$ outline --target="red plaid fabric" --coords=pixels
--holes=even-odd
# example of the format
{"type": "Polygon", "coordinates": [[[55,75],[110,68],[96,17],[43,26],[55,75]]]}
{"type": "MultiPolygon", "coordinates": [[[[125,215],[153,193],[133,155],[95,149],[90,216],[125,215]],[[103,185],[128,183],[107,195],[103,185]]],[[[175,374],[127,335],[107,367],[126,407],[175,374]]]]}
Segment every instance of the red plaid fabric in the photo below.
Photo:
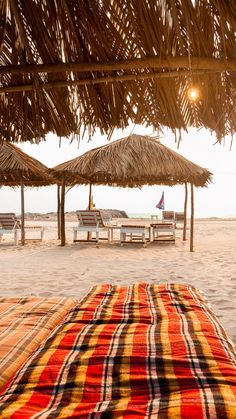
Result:
{"type": "Polygon", "coordinates": [[[32,296],[30,297],[12,297],[0,298],[0,389],[4,386],[14,374],[28,358],[50,334],[55,327],[62,322],[71,309],[75,306],[76,300],[62,297],[46,298],[32,296]]]}
{"type": "Polygon", "coordinates": [[[33,355],[7,386],[0,399],[0,418],[15,418],[137,418],[236,418],[236,357],[233,347],[212,311],[208,308],[201,294],[191,286],[175,284],[158,285],[144,284],[136,284],[131,286],[121,286],[103,285],[94,287],[74,309],[63,323],[54,332],[43,346],[33,355]]]}

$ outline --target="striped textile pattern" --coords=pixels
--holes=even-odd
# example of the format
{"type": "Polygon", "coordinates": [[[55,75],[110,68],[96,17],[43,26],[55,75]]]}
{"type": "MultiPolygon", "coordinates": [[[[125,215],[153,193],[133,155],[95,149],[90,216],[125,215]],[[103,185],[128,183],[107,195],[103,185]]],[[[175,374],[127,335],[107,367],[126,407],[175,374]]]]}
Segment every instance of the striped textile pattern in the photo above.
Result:
{"type": "Polygon", "coordinates": [[[92,288],[84,298],[69,314],[66,319],[16,374],[0,396],[0,418],[34,418],[86,418],[90,419],[107,418],[193,418],[197,419],[214,418],[236,418],[236,356],[233,346],[215,316],[209,308],[200,292],[192,286],[177,284],[154,285],[142,283],[129,286],[100,285],[92,288]]]}
{"type": "Polygon", "coordinates": [[[41,298],[32,296],[30,297],[20,297],[22,298],[12,297],[0,298],[0,388],[2,388],[28,358],[34,350],[38,348],[42,341],[46,339],[54,328],[60,323],[74,306],[76,300],[72,299],[59,297],[55,298],[41,298]]]}

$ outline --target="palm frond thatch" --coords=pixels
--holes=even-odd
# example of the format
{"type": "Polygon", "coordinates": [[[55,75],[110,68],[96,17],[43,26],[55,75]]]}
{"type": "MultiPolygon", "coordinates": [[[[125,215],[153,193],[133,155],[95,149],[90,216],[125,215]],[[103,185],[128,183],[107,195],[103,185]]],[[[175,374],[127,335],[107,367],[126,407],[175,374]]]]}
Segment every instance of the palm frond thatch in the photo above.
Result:
{"type": "Polygon", "coordinates": [[[22,184],[29,186],[41,186],[48,185],[56,183],[56,181],[53,177],[48,168],[40,162],[34,158],[28,155],[14,145],[8,143],[0,144],[0,186],[18,186],[22,184]]]}
{"type": "Polygon", "coordinates": [[[236,29],[236,2],[225,0],[113,0],[54,0],[50,1],[34,0],[1,0],[0,5],[0,140],[15,141],[40,141],[50,130],[62,136],[80,132],[83,125],[92,133],[98,126],[102,133],[111,133],[114,128],[125,128],[130,121],[140,124],[151,125],[157,129],[167,126],[174,131],[184,129],[190,126],[205,127],[216,132],[219,139],[236,131],[236,109],[235,105],[236,91],[235,33],[236,29]],[[193,103],[189,100],[188,91],[191,86],[198,86],[200,93],[199,101],[193,103]]]}
{"type": "Polygon", "coordinates": [[[134,134],[130,136],[113,142],[101,147],[93,149],[74,159],[56,166],[54,169],[58,177],[64,178],[67,184],[83,183],[100,184],[125,187],[138,187],[144,185],[162,184],[171,186],[177,184],[191,183],[196,186],[206,186],[211,180],[212,174],[207,170],[193,163],[177,153],[168,148],[155,139],[151,137],[134,134]]]}

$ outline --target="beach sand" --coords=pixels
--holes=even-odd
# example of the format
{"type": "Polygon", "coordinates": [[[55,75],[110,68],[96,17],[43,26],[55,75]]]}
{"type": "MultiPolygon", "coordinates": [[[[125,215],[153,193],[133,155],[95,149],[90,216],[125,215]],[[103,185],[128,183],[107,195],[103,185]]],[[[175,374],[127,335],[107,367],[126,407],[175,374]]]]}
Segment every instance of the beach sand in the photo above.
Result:
{"type": "Polygon", "coordinates": [[[0,245],[0,295],[5,296],[34,295],[45,296],[62,295],[80,298],[92,285],[101,283],[124,284],[129,284],[140,281],[160,283],[165,282],[178,282],[191,284],[203,291],[209,303],[235,344],[236,344],[236,329],[235,325],[236,309],[236,220],[197,220],[195,226],[195,249],[194,253],[189,253],[189,241],[182,242],[182,229],[176,229],[177,240],[175,244],[167,243],[150,244],[145,250],[141,245],[133,244],[121,247],[117,244],[110,245],[104,242],[97,248],[92,244],[72,244],[72,227],[77,222],[67,222],[67,235],[68,245],[62,249],[59,245],[59,241],[55,239],[56,235],[56,223],[52,221],[35,222],[46,226],[44,242],[29,241],[25,247],[13,245],[13,236],[5,235],[0,245]]]}

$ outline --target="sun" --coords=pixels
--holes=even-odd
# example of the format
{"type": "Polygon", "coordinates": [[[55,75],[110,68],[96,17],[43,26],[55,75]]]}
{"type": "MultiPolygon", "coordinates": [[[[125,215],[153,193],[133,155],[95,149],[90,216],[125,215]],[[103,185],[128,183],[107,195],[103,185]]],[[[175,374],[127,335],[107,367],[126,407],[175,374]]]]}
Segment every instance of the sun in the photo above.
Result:
{"type": "Polygon", "coordinates": [[[197,88],[193,87],[191,87],[188,91],[188,95],[190,100],[195,101],[199,99],[199,90],[197,88]]]}

